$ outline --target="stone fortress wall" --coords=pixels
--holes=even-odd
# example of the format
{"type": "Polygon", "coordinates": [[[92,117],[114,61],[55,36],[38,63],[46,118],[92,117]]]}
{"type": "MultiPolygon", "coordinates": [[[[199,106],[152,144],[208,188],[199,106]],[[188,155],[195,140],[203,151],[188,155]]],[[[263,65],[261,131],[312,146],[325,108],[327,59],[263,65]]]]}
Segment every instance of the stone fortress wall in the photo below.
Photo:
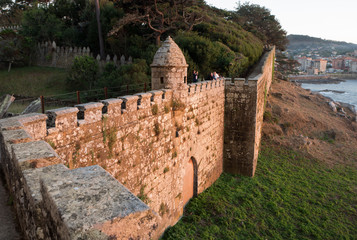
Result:
{"type": "Polygon", "coordinates": [[[182,53],[174,42],[169,37],[155,56],[152,66],[153,90],[156,85],[165,88],[159,90],[79,105],[75,107],[51,110],[43,114],[32,114],[8,119],[0,120],[0,128],[1,164],[15,201],[15,205],[25,237],[29,239],[127,239],[131,238],[156,239],[163,233],[164,229],[178,221],[189,198],[202,192],[217,180],[223,170],[223,166],[232,168],[234,173],[241,173],[252,176],[254,172],[260,139],[260,133],[264,108],[264,96],[269,88],[272,74],[273,50],[265,56],[256,74],[247,81],[239,79],[234,81],[222,79],[186,85],[187,65],[182,53]],[[233,148],[235,144],[243,146],[233,148]],[[249,136],[246,140],[243,136],[249,136]]]}
{"type": "Polygon", "coordinates": [[[263,117],[267,95],[273,78],[273,70],[275,54],[275,48],[270,51],[265,53],[259,63],[247,79],[240,78],[236,79],[227,79],[225,90],[225,109],[224,162],[224,171],[232,173],[237,173],[249,176],[254,176],[259,152],[261,136],[261,130],[263,122],[263,117]]]}
{"type": "Polygon", "coordinates": [[[21,27],[20,25],[8,25],[6,26],[0,26],[0,32],[6,30],[10,30],[17,31],[22,28],[21,27]]]}
{"type": "MultiPolygon", "coordinates": [[[[93,57],[93,53],[91,51],[89,47],[77,47],[59,46],[54,42],[43,42],[37,44],[35,62],[37,66],[53,67],[64,68],[68,68],[72,66],[75,57],[84,56],[89,56],[93,57]]],[[[132,57],[130,57],[127,60],[123,54],[119,59],[115,54],[113,57],[107,55],[105,60],[101,59],[97,54],[96,59],[100,67],[103,68],[105,64],[109,62],[113,63],[117,67],[127,64],[132,64],[132,57]]]]}

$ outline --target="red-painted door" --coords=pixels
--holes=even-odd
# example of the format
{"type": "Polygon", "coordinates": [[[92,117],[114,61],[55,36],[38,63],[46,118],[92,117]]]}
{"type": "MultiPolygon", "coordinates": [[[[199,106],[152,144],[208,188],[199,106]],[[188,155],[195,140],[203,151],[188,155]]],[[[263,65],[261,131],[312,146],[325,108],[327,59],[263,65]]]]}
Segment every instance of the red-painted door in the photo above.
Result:
{"type": "Polygon", "coordinates": [[[185,171],[183,189],[183,200],[185,206],[189,200],[193,197],[194,191],[194,168],[193,163],[191,159],[189,159],[185,164],[185,171]]]}

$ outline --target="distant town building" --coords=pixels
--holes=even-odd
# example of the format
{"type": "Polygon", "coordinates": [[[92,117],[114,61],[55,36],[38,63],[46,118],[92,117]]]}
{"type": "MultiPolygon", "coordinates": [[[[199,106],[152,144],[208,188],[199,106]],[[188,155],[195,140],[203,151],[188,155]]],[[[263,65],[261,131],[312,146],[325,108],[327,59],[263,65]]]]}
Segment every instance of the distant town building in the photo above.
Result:
{"type": "Polygon", "coordinates": [[[354,59],[355,58],[349,57],[345,57],[344,60],[345,70],[349,71],[349,70],[351,66],[351,64],[354,59]]]}
{"type": "Polygon", "coordinates": [[[354,59],[351,63],[350,68],[350,72],[357,73],[357,59],[354,59]]]}
{"type": "Polygon", "coordinates": [[[312,67],[311,66],[311,62],[312,58],[306,57],[301,57],[296,59],[299,64],[300,64],[299,68],[301,71],[305,71],[306,72],[308,68],[312,67]]]}
{"type": "Polygon", "coordinates": [[[326,71],[327,60],[321,59],[314,59],[316,60],[312,60],[312,68],[314,68],[318,69],[318,73],[319,72],[325,73],[326,71]]]}
{"type": "Polygon", "coordinates": [[[338,59],[333,59],[332,62],[332,68],[335,69],[344,70],[345,66],[344,65],[344,59],[342,58],[336,58],[338,59]]]}
{"type": "Polygon", "coordinates": [[[319,71],[317,68],[310,68],[308,69],[307,70],[307,74],[310,75],[318,75],[319,71]]]}

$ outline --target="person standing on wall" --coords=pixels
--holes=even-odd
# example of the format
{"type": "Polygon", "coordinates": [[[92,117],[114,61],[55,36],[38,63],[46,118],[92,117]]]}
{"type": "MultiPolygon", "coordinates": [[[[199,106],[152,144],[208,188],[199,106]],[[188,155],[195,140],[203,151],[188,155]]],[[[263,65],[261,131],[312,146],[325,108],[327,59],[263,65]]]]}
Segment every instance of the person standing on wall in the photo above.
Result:
{"type": "Polygon", "coordinates": [[[214,78],[214,76],[212,72],[208,75],[207,80],[213,80],[214,78]]]}
{"type": "Polygon", "coordinates": [[[193,83],[199,82],[198,81],[198,73],[195,69],[193,72],[193,83]]]}

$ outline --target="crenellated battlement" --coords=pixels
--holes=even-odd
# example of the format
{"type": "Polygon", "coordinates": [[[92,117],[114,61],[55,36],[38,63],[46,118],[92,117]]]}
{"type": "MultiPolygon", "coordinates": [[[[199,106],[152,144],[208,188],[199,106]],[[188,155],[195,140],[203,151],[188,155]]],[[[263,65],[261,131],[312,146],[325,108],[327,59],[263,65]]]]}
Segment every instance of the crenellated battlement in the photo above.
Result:
{"type": "Polygon", "coordinates": [[[194,83],[188,84],[188,92],[190,96],[196,93],[205,92],[205,91],[209,91],[212,89],[219,88],[224,86],[224,80],[225,79],[221,78],[217,80],[209,80],[196,83],[194,83]]]}
{"type": "Polygon", "coordinates": [[[31,114],[0,120],[0,160],[7,182],[14,197],[15,206],[25,238],[33,239],[157,239],[167,227],[176,223],[182,215],[185,204],[193,197],[205,190],[218,179],[223,170],[223,165],[231,171],[253,176],[256,164],[257,152],[259,148],[264,100],[270,85],[272,73],[273,51],[265,56],[260,74],[244,79],[222,79],[186,84],[187,77],[185,61],[181,58],[176,58],[182,69],[177,72],[172,72],[172,61],[164,54],[179,54],[179,49],[169,40],[166,49],[173,45],[174,51],[167,49],[157,56],[157,85],[170,86],[175,87],[158,89],[149,92],[117,97],[64,108],[49,110],[44,114],[31,114]],[[173,76],[169,79],[159,79],[163,72],[173,76]],[[165,63],[170,64],[170,69],[165,69],[165,63]]]}
{"type": "MultiPolygon", "coordinates": [[[[34,118],[43,119],[38,116],[31,116],[20,119],[10,119],[0,120],[1,165],[4,171],[7,183],[11,188],[15,198],[15,204],[20,223],[27,239],[110,239],[115,235],[127,239],[140,236],[145,236],[157,238],[160,217],[145,204],[115,179],[106,171],[98,165],[70,170],[62,164],[63,160],[59,156],[47,142],[34,140],[27,132],[24,123],[35,123],[34,118]],[[122,227],[130,224],[130,230],[122,227]],[[140,223],[134,219],[141,219],[140,223]]],[[[63,109],[55,112],[71,114],[76,113],[71,109],[63,109]]]]}
{"type": "MultiPolygon", "coordinates": [[[[161,90],[156,90],[145,93],[138,93],[134,95],[120,96],[117,98],[102,100],[99,102],[92,102],[83,104],[75,105],[75,107],[67,107],[49,110],[44,114],[40,114],[36,113],[23,116],[16,117],[25,127],[35,139],[40,139],[45,137],[54,133],[64,132],[69,129],[73,129],[80,126],[97,122],[101,122],[104,116],[108,121],[112,118],[124,125],[126,124],[125,119],[117,119],[128,114],[132,114],[136,112],[141,112],[146,111],[150,115],[151,109],[154,104],[160,106],[166,103],[170,104],[173,99],[172,90],[168,89],[163,89],[161,90]]],[[[193,96],[198,93],[207,92],[217,88],[223,88],[225,80],[222,78],[217,80],[188,84],[188,92],[189,96],[193,96]]]]}

